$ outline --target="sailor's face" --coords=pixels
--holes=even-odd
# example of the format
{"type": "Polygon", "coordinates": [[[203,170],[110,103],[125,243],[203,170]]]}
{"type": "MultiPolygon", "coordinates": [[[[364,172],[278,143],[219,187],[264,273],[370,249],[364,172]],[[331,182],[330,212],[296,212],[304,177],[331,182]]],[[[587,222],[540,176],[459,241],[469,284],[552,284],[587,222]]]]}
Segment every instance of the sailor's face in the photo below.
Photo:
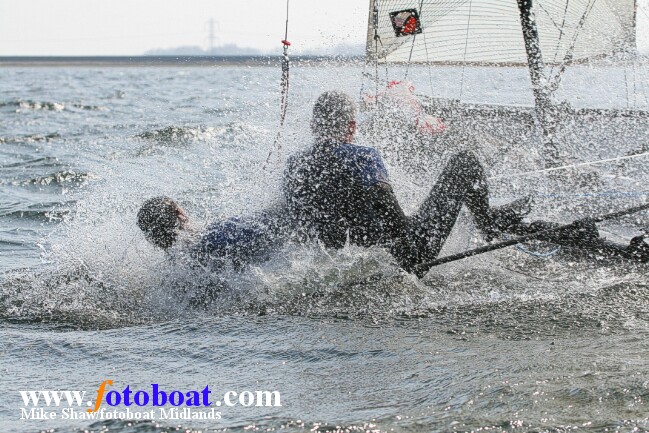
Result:
{"type": "Polygon", "coordinates": [[[353,120],[349,122],[345,141],[348,143],[352,143],[354,139],[356,133],[357,125],[355,120],[353,120]]]}
{"type": "Polygon", "coordinates": [[[187,214],[181,207],[177,207],[176,211],[178,220],[178,226],[179,230],[184,230],[187,226],[189,222],[189,219],[187,214]]]}

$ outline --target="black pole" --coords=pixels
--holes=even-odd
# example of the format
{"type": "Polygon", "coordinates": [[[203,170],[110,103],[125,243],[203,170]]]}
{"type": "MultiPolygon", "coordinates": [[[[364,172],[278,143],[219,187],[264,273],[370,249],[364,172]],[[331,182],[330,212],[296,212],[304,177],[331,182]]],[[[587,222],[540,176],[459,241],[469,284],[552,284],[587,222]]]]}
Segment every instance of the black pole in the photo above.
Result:
{"type": "Polygon", "coordinates": [[[554,135],[556,127],[556,119],[553,118],[553,106],[550,91],[546,83],[543,82],[545,68],[541,50],[538,32],[534,18],[532,8],[532,0],[517,0],[518,4],[522,29],[528,61],[528,65],[535,102],[536,111],[543,133],[543,142],[544,152],[547,158],[550,166],[559,164],[559,153],[554,141],[554,135]]]}
{"type": "MultiPolygon", "coordinates": [[[[489,252],[504,248],[551,234],[559,231],[576,227],[585,220],[578,220],[568,224],[551,229],[541,231],[509,240],[471,250],[464,252],[436,259],[416,266],[414,272],[417,275],[425,275],[432,267],[489,252]]],[[[649,203],[588,219],[593,222],[596,223],[619,218],[623,216],[649,209],[649,203]]]]}

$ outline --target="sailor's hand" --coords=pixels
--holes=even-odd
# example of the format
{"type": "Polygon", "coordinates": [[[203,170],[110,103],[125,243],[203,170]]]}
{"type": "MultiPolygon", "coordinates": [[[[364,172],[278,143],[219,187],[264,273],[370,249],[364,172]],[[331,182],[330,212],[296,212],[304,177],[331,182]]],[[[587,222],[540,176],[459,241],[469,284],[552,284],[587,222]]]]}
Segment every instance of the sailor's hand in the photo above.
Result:
{"type": "Polygon", "coordinates": [[[542,221],[536,221],[525,226],[518,234],[524,235],[539,232],[545,232],[537,237],[538,240],[544,241],[560,245],[572,247],[585,247],[591,245],[599,240],[599,232],[594,222],[589,219],[585,219],[566,226],[562,228],[558,223],[542,221]]]}
{"type": "Polygon", "coordinates": [[[584,219],[576,222],[566,229],[558,231],[564,240],[577,246],[589,243],[599,239],[599,232],[594,222],[590,219],[584,219]]]}
{"type": "Polygon", "coordinates": [[[626,250],[627,254],[634,260],[639,261],[645,263],[649,262],[649,245],[645,241],[645,237],[648,235],[640,235],[632,238],[630,243],[626,250]]]}

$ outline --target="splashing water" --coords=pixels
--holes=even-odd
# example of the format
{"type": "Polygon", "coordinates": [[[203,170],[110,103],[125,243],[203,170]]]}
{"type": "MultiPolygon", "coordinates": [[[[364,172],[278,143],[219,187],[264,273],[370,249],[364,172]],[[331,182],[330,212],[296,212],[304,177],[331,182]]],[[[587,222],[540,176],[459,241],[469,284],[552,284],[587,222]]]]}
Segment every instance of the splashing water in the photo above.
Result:
{"type": "MultiPolygon", "coordinates": [[[[543,261],[512,249],[441,266],[421,281],[401,270],[386,250],[351,246],[335,252],[318,245],[287,244],[268,261],[237,273],[233,268],[214,273],[167,257],[147,243],[135,224],[135,215],[143,200],[160,194],[175,198],[189,212],[193,226],[201,230],[210,222],[267,208],[278,201],[285,157],[310,145],[309,109],[320,92],[336,88],[357,96],[361,83],[360,66],[295,67],[287,126],[269,169],[261,169],[278,130],[278,70],[267,68],[53,69],[9,70],[0,94],[1,192],[0,254],[3,274],[0,290],[0,320],[5,324],[2,372],[18,379],[0,386],[11,398],[0,405],[4,417],[17,405],[14,389],[31,389],[47,380],[54,389],[96,389],[95,376],[110,373],[120,383],[145,384],[155,380],[177,387],[200,386],[209,375],[217,386],[246,387],[257,381],[280,390],[290,404],[272,413],[236,408],[224,413],[223,428],[243,429],[252,424],[269,429],[430,430],[515,429],[542,431],[647,428],[647,351],[649,289],[644,266],[579,261],[565,254],[543,261]],[[48,87],[19,87],[26,74],[29,82],[49,82],[48,87]],[[60,84],[71,78],[83,84],[73,89],[60,84]],[[77,375],[71,378],[66,362],[73,363],[77,375]],[[115,365],[131,366],[117,373],[115,365]]],[[[486,161],[495,205],[531,193],[537,202],[532,217],[564,221],[642,202],[647,193],[643,158],[559,175],[512,176],[537,168],[540,160],[531,132],[483,118],[449,125],[449,136],[416,147],[417,138],[400,131],[393,115],[381,118],[384,128],[363,131],[357,142],[378,147],[386,160],[398,197],[407,212],[413,212],[432,185],[445,160],[457,150],[470,147],[486,161]]],[[[562,129],[576,162],[639,150],[646,127],[620,122],[562,129]]],[[[476,100],[497,95],[501,102],[529,102],[519,70],[509,78],[490,81],[476,100]]],[[[164,431],[169,423],[57,422],[42,427],[127,431],[164,431]]],[[[468,214],[463,214],[441,255],[457,252],[483,243],[468,214]]],[[[647,225],[647,215],[637,215],[602,227],[612,237],[625,241],[647,225]]],[[[443,67],[436,79],[444,84],[455,71],[443,67]]],[[[475,70],[473,89],[479,88],[484,71],[475,70]]],[[[10,418],[9,430],[21,431],[25,426],[10,418]]],[[[428,71],[410,71],[416,86],[419,72],[428,81],[428,71]]],[[[191,431],[207,427],[193,422],[185,427],[191,431]]],[[[440,93],[453,91],[440,84],[440,93]]]]}

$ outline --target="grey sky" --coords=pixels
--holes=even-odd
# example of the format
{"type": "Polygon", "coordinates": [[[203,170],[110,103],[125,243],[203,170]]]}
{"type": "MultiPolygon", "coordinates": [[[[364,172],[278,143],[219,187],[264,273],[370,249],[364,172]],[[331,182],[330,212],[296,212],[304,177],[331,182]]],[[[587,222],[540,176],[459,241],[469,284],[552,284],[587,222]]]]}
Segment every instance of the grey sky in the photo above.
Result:
{"type": "MultiPolygon", "coordinates": [[[[137,55],[151,49],[193,45],[207,46],[208,20],[213,17],[218,23],[216,45],[231,43],[268,52],[281,50],[280,41],[284,35],[286,0],[68,0],[0,0],[0,55],[137,55]]],[[[369,2],[362,0],[293,0],[290,4],[290,17],[289,40],[293,42],[296,50],[334,44],[346,41],[364,43],[369,2]]]]}
{"type": "MultiPolygon", "coordinates": [[[[195,45],[207,47],[208,21],[211,17],[218,21],[216,45],[233,43],[243,47],[251,47],[267,52],[279,52],[284,30],[286,0],[17,0],[0,0],[0,55],[139,55],[151,49],[195,45]]],[[[289,38],[295,52],[336,45],[340,43],[364,44],[369,0],[291,0],[289,38]]],[[[649,52],[649,0],[639,0],[638,44],[642,52],[649,52]]]]}

